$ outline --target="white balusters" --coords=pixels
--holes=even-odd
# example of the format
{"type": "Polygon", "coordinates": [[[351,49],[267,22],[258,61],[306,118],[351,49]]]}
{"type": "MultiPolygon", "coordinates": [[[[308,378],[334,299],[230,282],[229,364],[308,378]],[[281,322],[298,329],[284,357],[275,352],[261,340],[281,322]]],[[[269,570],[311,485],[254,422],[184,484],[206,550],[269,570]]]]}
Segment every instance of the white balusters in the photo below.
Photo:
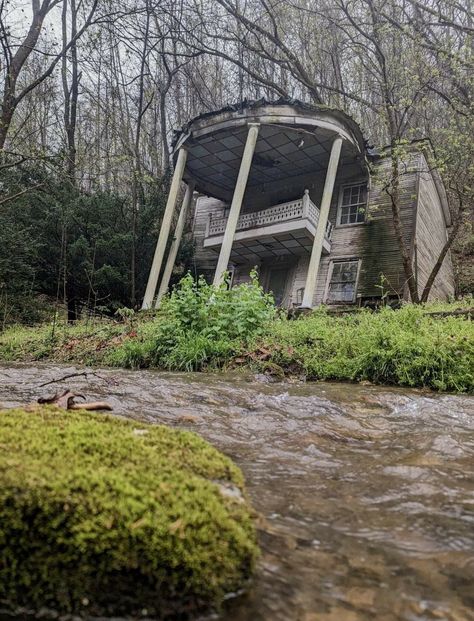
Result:
{"type": "MultiPolygon", "coordinates": [[[[306,189],[303,197],[300,199],[279,204],[259,211],[241,214],[238,220],[236,231],[240,231],[255,228],[267,226],[274,224],[297,219],[308,219],[315,228],[319,220],[319,209],[312,201],[309,195],[309,190],[306,189]]],[[[206,229],[206,237],[222,235],[225,231],[227,221],[227,217],[216,217],[210,214],[206,229]]],[[[332,225],[328,222],[326,229],[326,235],[328,239],[331,233],[332,225]]]]}

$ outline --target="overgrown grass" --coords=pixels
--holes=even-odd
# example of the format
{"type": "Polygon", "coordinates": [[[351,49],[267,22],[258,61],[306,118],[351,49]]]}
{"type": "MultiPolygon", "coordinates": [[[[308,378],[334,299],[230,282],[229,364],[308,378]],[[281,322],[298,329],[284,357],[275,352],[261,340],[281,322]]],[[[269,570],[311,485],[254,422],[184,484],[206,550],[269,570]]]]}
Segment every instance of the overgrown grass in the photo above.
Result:
{"type": "Polygon", "coordinates": [[[280,320],[273,323],[270,331],[257,342],[247,357],[257,359],[259,366],[270,370],[281,369],[286,373],[304,374],[309,380],[343,380],[358,381],[367,380],[372,382],[414,387],[429,387],[436,390],[463,392],[472,392],[474,388],[474,331],[472,322],[467,319],[455,317],[436,318],[427,313],[428,308],[407,305],[398,310],[386,308],[375,313],[368,311],[339,316],[330,315],[323,309],[297,321],[280,320]]]}
{"type": "Polygon", "coordinates": [[[251,283],[228,290],[224,286],[217,291],[202,280],[196,283],[188,275],[164,302],[158,312],[135,316],[127,312],[127,322],[105,322],[56,328],[53,339],[51,325],[35,329],[13,328],[0,336],[0,360],[48,360],[133,368],[152,367],[171,370],[202,370],[241,365],[281,376],[292,374],[302,375],[311,380],[368,380],[374,382],[461,392],[474,392],[474,329],[467,316],[438,316],[462,308],[473,308],[473,298],[454,303],[437,303],[420,306],[407,305],[398,310],[385,308],[377,312],[362,310],[343,315],[333,315],[323,308],[294,321],[278,315],[269,296],[265,294],[254,277],[251,283]]]}
{"type": "Polygon", "coordinates": [[[13,326],[0,335],[0,360],[7,361],[31,361],[52,360],[60,362],[78,362],[84,364],[96,364],[103,363],[106,356],[110,349],[116,347],[125,339],[130,338],[133,332],[127,324],[104,320],[98,321],[92,322],[78,322],[73,325],[59,324],[54,327],[48,323],[33,327],[13,326]]]}

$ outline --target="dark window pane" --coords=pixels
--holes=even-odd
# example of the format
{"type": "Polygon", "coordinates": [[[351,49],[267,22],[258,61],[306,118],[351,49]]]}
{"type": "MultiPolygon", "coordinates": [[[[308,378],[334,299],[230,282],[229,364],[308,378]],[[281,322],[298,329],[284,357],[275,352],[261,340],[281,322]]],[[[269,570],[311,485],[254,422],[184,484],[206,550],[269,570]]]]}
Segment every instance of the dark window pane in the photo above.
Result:
{"type": "Polygon", "coordinates": [[[333,267],[332,278],[333,281],[337,281],[342,269],[343,269],[343,263],[334,263],[333,267]]]}
{"type": "Polygon", "coordinates": [[[353,302],[354,298],[358,267],[358,261],[342,261],[333,263],[331,279],[328,289],[328,293],[327,302],[353,302]]]}
{"type": "Polygon", "coordinates": [[[353,300],[354,292],[354,288],[355,284],[353,283],[347,283],[342,291],[342,300],[347,302],[351,302],[353,300]]]}
{"type": "Polygon", "coordinates": [[[356,278],[357,270],[357,265],[355,264],[345,264],[345,265],[340,275],[340,281],[343,282],[354,282],[356,278]]]}
{"type": "Polygon", "coordinates": [[[367,188],[365,184],[357,184],[359,185],[350,186],[343,189],[340,213],[340,224],[353,224],[363,222],[366,220],[365,215],[367,196],[367,188]]]}
{"type": "Polygon", "coordinates": [[[343,192],[343,198],[342,203],[343,205],[347,205],[351,203],[351,193],[350,188],[345,188],[343,192]]]}

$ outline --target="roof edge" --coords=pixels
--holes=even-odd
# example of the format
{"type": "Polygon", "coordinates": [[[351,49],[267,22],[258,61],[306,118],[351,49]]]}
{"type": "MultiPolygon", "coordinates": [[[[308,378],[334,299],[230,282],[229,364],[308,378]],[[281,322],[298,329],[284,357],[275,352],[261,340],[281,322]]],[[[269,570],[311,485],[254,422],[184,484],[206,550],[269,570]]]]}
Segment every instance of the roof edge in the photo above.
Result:
{"type": "Polygon", "coordinates": [[[369,150],[368,142],[364,137],[361,129],[358,123],[349,115],[340,109],[334,108],[320,104],[310,104],[294,98],[284,98],[282,97],[276,100],[268,100],[264,98],[254,100],[244,99],[243,101],[227,105],[219,109],[202,113],[194,117],[182,126],[179,130],[175,130],[171,145],[174,152],[177,145],[183,137],[189,135],[192,125],[198,121],[210,118],[226,112],[232,113],[247,110],[254,110],[268,106],[290,106],[308,112],[326,112],[335,115],[339,120],[348,125],[358,142],[364,156],[370,155],[369,150]]]}

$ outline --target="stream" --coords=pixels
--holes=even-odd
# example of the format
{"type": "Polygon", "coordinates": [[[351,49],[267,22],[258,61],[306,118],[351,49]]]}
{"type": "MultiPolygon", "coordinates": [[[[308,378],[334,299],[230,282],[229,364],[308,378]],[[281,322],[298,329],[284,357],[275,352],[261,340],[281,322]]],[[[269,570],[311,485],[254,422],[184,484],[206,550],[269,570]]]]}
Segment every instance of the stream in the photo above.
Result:
{"type": "Polygon", "coordinates": [[[267,383],[265,378],[239,374],[184,374],[108,369],[41,387],[39,385],[85,369],[49,365],[0,365],[0,404],[5,407],[27,403],[67,387],[85,394],[88,400],[108,399],[115,413],[136,419],[188,428],[200,434],[235,461],[244,472],[251,501],[259,514],[259,536],[262,553],[256,576],[247,592],[229,600],[220,618],[225,621],[431,621],[474,621],[474,397],[446,395],[397,388],[331,383],[267,383]]]}

